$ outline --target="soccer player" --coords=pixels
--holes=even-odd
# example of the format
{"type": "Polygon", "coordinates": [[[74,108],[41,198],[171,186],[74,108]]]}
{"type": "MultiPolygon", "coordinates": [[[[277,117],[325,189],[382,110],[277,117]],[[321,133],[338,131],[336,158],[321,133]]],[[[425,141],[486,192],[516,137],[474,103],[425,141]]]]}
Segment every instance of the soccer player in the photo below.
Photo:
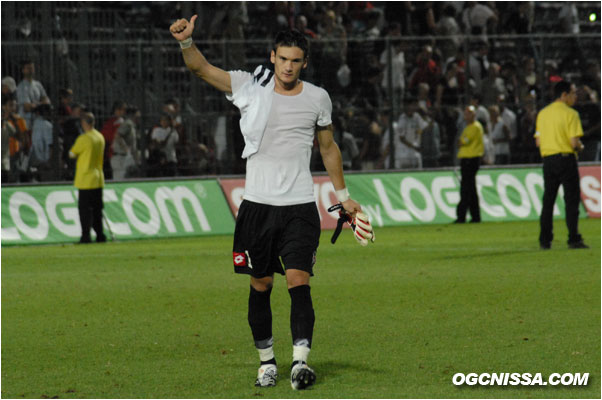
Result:
{"type": "Polygon", "coordinates": [[[180,19],[171,25],[170,32],[180,43],[185,64],[191,72],[222,92],[241,110],[240,127],[246,143],[241,157],[247,159],[245,193],[237,218],[234,236],[233,257],[235,273],[251,274],[248,307],[248,320],[261,363],[255,386],[275,386],[277,376],[277,365],[273,350],[272,321],[270,298],[275,273],[285,275],[291,301],[290,323],[293,341],[293,360],[291,372],[292,389],[303,389],[315,383],[316,374],[306,365],[310,350],[315,319],[309,285],[320,236],[320,222],[313,191],[313,180],[309,169],[313,137],[317,136],[324,164],[335,189],[337,198],[352,216],[361,211],[360,205],[350,197],[344,180],[340,150],[334,140],[331,119],[332,105],[328,94],[325,90],[300,79],[300,72],[307,67],[309,52],[307,37],[296,31],[282,31],[277,34],[270,57],[274,72],[260,65],[253,74],[241,71],[225,71],[209,63],[191,41],[196,15],[189,20],[180,19]]]}
{"type": "Polygon", "coordinates": [[[565,217],[568,230],[568,247],[572,249],[584,249],[589,247],[584,243],[578,229],[579,204],[580,198],[579,172],[577,161],[577,152],[582,151],[584,147],[580,139],[583,135],[583,130],[578,112],[572,108],[577,99],[577,93],[575,85],[565,81],[560,81],[554,88],[555,101],[541,110],[537,116],[535,140],[543,160],[544,190],[540,220],[540,233],[539,240],[541,249],[546,250],[550,249],[553,238],[553,209],[559,187],[562,183],[564,189],[565,209],[565,217]]]}

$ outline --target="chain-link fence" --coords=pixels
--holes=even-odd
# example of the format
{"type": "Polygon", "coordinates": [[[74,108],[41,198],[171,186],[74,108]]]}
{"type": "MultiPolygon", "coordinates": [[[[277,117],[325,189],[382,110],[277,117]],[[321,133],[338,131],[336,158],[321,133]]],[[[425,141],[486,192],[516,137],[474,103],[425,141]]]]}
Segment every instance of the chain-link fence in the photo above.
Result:
{"type": "MultiPolygon", "coordinates": [[[[551,88],[558,79],[570,79],[580,86],[580,104],[588,151],[582,158],[589,160],[599,158],[600,126],[600,74],[600,34],[535,34],[531,35],[452,36],[361,38],[312,40],[309,66],[301,78],[326,88],[331,96],[336,137],[343,153],[345,169],[358,170],[443,167],[455,165],[456,139],[462,128],[462,108],[477,100],[484,108],[482,124],[493,134],[498,118],[509,128],[511,140],[507,159],[500,158],[500,162],[531,163],[540,161],[532,139],[536,111],[551,100],[551,88]],[[396,140],[405,129],[419,132],[405,142],[396,140]]],[[[240,174],[244,172],[244,160],[239,159],[244,145],[238,126],[238,110],[227,101],[224,95],[191,74],[184,65],[179,47],[167,31],[124,29],[117,14],[109,12],[73,15],[77,10],[66,7],[60,19],[50,19],[49,25],[64,24],[28,36],[2,35],[2,76],[21,77],[21,61],[31,58],[36,64],[37,78],[43,84],[55,109],[59,108],[60,88],[72,88],[74,102],[81,103],[97,115],[97,130],[111,115],[113,104],[120,99],[140,110],[140,117],[136,119],[137,165],[129,169],[127,177],[151,177],[161,175],[161,168],[153,163],[150,146],[152,132],[165,112],[171,113],[178,124],[177,165],[172,174],[186,175],[240,174]],[[66,32],[81,32],[76,37],[66,32]],[[86,31],[88,25],[97,27],[86,31]]],[[[227,70],[236,69],[251,71],[259,64],[269,64],[270,40],[194,40],[197,46],[211,63],[227,70]]],[[[28,173],[10,175],[11,180],[66,180],[72,176],[72,165],[65,160],[63,122],[58,116],[51,118],[54,125],[53,157],[44,176],[28,173]]],[[[311,169],[322,170],[319,153],[315,151],[311,169]]],[[[41,13],[52,14],[49,7],[41,2],[41,13]]]]}

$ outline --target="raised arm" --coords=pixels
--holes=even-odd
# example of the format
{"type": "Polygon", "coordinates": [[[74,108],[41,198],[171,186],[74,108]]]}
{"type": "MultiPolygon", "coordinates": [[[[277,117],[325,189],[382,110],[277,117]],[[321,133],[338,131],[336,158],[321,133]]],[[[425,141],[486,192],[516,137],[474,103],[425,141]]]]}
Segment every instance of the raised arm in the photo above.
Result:
{"type": "Polygon", "coordinates": [[[170,30],[172,36],[180,42],[184,61],[189,70],[202,79],[220,91],[227,93],[231,93],[231,81],[229,73],[221,69],[210,64],[198,49],[192,42],[192,35],[194,28],[194,23],[198,16],[194,15],[189,21],[185,19],[179,19],[171,25],[170,30]]]}
{"type": "MultiPolygon", "coordinates": [[[[346,187],[344,179],[341,154],[338,146],[334,140],[333,135],[333,129],[332,125],[325,127],[318,127],[317,132],[318,141],[323,162],[336,192],[342,193],[339,191],[346,191],[346,187]]],[[[347,200],[341,202],[344,208],[354,216],[356,212],[361,211],[361,206],[355,201],[347,196],[347,200]]]]}

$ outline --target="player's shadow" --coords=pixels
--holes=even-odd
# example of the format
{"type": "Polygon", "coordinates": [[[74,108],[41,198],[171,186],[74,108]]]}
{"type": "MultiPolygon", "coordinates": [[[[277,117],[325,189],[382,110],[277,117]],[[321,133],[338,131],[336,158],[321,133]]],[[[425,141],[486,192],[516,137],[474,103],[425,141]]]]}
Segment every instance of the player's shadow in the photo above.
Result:
{"type": "Polygon", "coordinates": [[[344,375],[348,372],[352,371],[355,372],[380,374],[385,372],[385,369],[380,368],[376,368],[362,364],[356,364],[332,360],[327,361],[319,361],[313,362],[311,366],[315,371],[319,371],[319,380],[335,377],[340,375],[344,375]]]}
{"type": "Polygon", "coordinates": [[[446,260],[453,259],[472,259],[482,257],[489,257],[506,256],[510,254],[535,253],[542,252],[538,249],[517,249],[519,250],[497,251],[483,251],[476,253],[456,255],[452,255],[448,254],[438,257],[433,257],[436,259],[442,259],[446,260]]]}

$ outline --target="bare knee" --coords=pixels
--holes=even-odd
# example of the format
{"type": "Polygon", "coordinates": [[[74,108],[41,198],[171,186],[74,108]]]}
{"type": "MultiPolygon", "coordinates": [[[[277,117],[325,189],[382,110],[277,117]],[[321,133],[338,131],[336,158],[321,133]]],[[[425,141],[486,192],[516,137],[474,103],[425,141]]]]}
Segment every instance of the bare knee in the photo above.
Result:
{"type": "Polygon", "coordinates": [[[264,292],[272,288],[273,284],[273,276],[269,276],[267,277],[261,278],[257,278],[251,277],[251,285],[255,290],[260,292],[264,292]]]}
{"type": "Polygon", "coordinates": [[[290,269],[286,271],[287,288],[290,289],[299,286],[305,285],[309,285],[310,278],[310,274],[305,271],[293,269],[290,269]]]}

